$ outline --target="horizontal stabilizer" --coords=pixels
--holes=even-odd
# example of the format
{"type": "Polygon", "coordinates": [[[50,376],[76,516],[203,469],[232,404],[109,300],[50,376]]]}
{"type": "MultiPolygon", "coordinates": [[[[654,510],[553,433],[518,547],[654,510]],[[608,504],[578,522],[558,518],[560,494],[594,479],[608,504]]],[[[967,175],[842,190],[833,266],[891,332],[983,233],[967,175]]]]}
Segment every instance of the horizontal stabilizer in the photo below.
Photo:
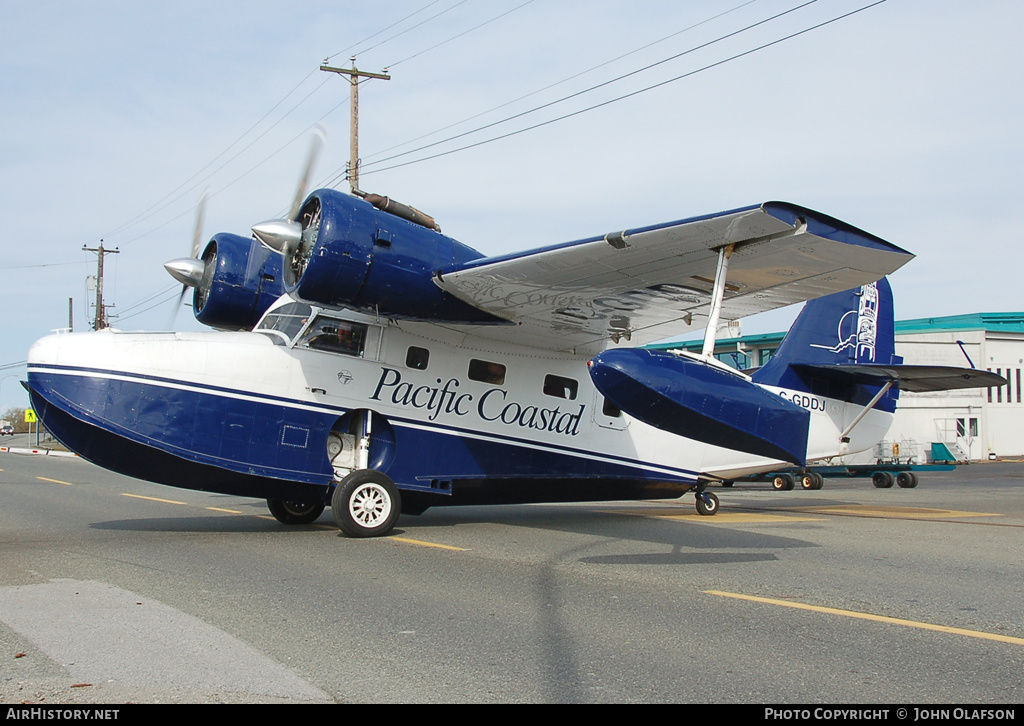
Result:
{"type": "Polygon", "coordinates": [[[701,361],[664,352],[642,349],[612,349],[595,356],[589,364],[590,374],[598,390],[609,400],[629,415],[659,429],[702,442],[801,465],[805,465],[810,415],[808,411],[765,390],[743,377],[701,361]]]}
{"type": "Polygon", "coordinates": [[[910,392],[932,392],[961,389],[994,387],[1006,385],[1007,380],[996,374],[976,369],[942,366],[908,365],[874,365],[870,364],[848,365],[817,365],[793,364],[793,369],[797,371],[813,372],[822,377],[838,381],[874,385],[882,385],[891,380],[902,390],[910,392]]]}

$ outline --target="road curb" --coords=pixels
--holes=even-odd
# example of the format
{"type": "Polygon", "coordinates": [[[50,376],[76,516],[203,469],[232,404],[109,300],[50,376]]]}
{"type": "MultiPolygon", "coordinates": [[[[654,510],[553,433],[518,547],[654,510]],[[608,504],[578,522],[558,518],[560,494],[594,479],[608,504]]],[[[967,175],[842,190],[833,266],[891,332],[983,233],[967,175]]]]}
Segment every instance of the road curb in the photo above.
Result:
{"type": "Polygon", "coordinates": [[[15,447],[0,447],[0,453],[10,453],[36,455],[44,455],[64,457],[77,457],[78,455],[72,452],[43,449],[15,447]]]}

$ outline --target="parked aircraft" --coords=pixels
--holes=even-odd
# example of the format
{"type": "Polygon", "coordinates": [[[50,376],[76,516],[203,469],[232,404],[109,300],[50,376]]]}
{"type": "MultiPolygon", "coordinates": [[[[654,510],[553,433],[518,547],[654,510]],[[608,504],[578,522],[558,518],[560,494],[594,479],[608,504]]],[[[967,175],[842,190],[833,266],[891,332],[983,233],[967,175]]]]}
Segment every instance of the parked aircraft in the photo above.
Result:
{"type": "Polygon", "coordinates": [[[774,202],[490,258],[442,234],[430,217],[382,196],[313,191],[287,218],[255,225],[252,238],[215,234],[201,256],[168,263],[176,277],[194,288],[193,313],[216,331],[201,333],[135,333],[110,330],[48,336],[29,351],[27,387],[36,413],[59,440],[91,462],[128,475],[176,487],[264,498],[282,524],[309,524],[330,505],[338,527],[353,537],[388,534],[399,516],[443,505],[676,498],[693,490],[700,514],[715,514],[720,503],[707,484],[867,449],[884,437],[901,390],[1000,385],[1000,377],[969,369],[904,366],[894,350],[892,293],[885,277],[913,258],[907,251],[834,218],[790,204],[774,202]],[[750,375],[728,368],[711,355],[719,322],[809,300],[772,361],[750,375]],[[637,348],[700,327],[707,331],[702,355],[637,348]]]}

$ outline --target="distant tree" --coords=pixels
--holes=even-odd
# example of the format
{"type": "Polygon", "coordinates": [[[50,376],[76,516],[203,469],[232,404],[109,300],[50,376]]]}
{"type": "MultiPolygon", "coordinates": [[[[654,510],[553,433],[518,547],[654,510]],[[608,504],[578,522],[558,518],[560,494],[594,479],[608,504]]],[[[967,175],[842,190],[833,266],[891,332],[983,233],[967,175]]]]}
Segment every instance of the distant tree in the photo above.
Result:
{"type": "Polygon", "coordinates": [[[27,433],[29,430],[29,426],[25,421],[25,408],[15,408],[8,409],[2,416],[2,420],[10,422],[13,426],[16,433],[27,433]]]}

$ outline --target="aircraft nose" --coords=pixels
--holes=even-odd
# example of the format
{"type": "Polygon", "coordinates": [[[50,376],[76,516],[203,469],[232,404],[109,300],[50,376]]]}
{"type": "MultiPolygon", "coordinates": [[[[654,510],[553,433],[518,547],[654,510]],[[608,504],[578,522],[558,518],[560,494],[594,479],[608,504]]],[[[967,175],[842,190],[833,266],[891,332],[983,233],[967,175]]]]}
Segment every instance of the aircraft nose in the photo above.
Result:
{"type": "Polygon", "coordinates": [[[57,352],[59,345],[59,338],[64,334],[53,334],[38,340],[30,347],[27,358],[27,363],[29,367],[41,364],[57,364],[57,352]]]}

